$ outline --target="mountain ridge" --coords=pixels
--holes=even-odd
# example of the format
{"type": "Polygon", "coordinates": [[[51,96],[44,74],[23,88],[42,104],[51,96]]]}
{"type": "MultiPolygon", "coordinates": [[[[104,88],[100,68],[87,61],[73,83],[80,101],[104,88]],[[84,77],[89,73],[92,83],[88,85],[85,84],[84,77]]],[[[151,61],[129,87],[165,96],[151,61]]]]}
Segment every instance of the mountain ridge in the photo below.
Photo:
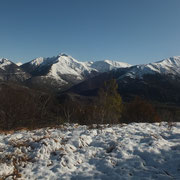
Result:
{"type": "Polygon", "coordinates": [[[22,82],[31,77],[30,76],[30,75],[24,71],[23,70],[23,69],[11,61],[5,58],[1,58],[0,61],[0,80],[3,81],[11,81],[22,82]]]}
{"type": "Polygon", "coordinates": [[[126,63],[111,61],[110,60],[91,62],[93,61],[83,62],[79,61],[72,57],[63,53],[62,53],[57,56],[56,56],[49,58],[42,58],[44,57],[37,58],[20,66],[21,67],[27,72],[31,74],[33,76],[32,77],[29,81],[30,84],[36,81],[34,80],[37,79],[42,82],[42,84],[53,84],[53,86],[57,86],[58,88],[59,89],[65,87],[69,87],[82,81],[95,76],[103,72],[105,72],[122,67],[129,67],[130,65],[126,63]]]}
{"type": "Polygon", "coordinates": [[[97,77],[101,74],[106,73],[106,76],[115,73],[117,74],[115,78],[120,82],[121,81],[130,83],[130,79],[133,80],[138,79],[143,80],[145,75],[170,75],[176,77],[176,76],[180,77],[180,56],[175,56],[168,58],[156,62],[145,64],[135,65],[131,65],[122,62],[109,60],[97,61],[92,61],[82,62],[77,60],[71,56],[63,53],[56,56],[46,58],[42,57],[36,58],[29,62],[25,63],[20,66],[5,58],[0,59],[0,80],[14,80],[24,82],[24,84],[30,87],[39,87],[51,89],[62,90],[67,89],[75,85],[92,78],[97,77]]]}

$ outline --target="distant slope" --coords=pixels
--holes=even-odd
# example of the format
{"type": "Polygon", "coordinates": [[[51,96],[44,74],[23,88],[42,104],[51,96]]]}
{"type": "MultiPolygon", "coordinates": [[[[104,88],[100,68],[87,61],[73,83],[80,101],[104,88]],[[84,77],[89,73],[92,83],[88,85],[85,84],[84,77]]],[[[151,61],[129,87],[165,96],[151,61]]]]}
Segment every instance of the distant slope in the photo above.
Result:
{"type": "Polygon", "coordinates": [[[99,74],[100,73],[105,72],[122,67],[129,67],[130,65],[126,63],[117,62],[108,60],[103,61],[91,62],[80,62],[72,57],[68,55],[64,54],[60,54],[60,55],[50,58],[37,58],[29,62],[24,64],[20,67],[24,69],[24,70],[32,75],[32,76],[33,77],[26,82],[30,85],[38,86],[37,85],[62,89],[63,88],[69,87],[82,81],[99,74]]]}
{"type": "Polygon", "coordinates": [[[81,83],[74,86],[67,91],[75,93],[82,95],[91,96],[97,95],[98,89],[102,86],[105,81],[112,79],[116,79],[119,86],[119,92],[123,97],[123,99],[127,101],[131,99],[137,95],[150,100],[166,103],[171,103],[180,104],[180,57],[172,57],[155,63],[151,63],[146,65],[140,65],[134,66],[127,68],[120,68],[116,70],[113,70],[109,72],[103,73],[99,75],[94,78],[89,79],[81,83]]]}
{"type": "Polygon", "coordinates": [[[109,60],[105,60],[103,61],[99,61],[91,62],[89,66],[90,67],[95,69],[99,72],[106,72],[110,71],[114,69],[123,68],[130,67],[131,65],[127,63],[115,61],[109,60]]]}
{"type": "Polygon", "coordinates": [[[21,67],[18,66],[14,63],[7,59],[3,58],[1,59],[0,60],[0,80],[5,81],[9,81],[22,82],[27,79],[30,78],[30,75],[24,71],[21,67]]]}
{"type": "Polygon", "coordinates": [[[119,78],[122,78],[126,76],[128,76],[132,78],[141,78],[146,74],[162,74],[166,75],[169,74],[173,75],[178,76],[180,75],[180,56],[175,56],[164,60],[153,63],[146,64],[133,66],[129,68],[125,74],[121,77],[119,78]]]}
{"type": "Polygon", "coordinates": [[[76,93],[80,95],[87,95],[89,96],[97,94],[98,88],[102,86],[104,81],[114,78],[116,79],[119,85],[119,91],[125,100],[130,100],[133,96],[138,95],[155,101],[179,103],[180,101],[180,56],[175,56],[153,63],[132,66],[126,63],[108,60],[91,62],[81,62],[66,54],[58,54],[60,55],[49,58],[37,58],[29,62],[19,66],[5,58],[0,59],[0,81],[9,81],[20,82],[29,87],[44,90],[59,92],[66,91],[76,93]]]}

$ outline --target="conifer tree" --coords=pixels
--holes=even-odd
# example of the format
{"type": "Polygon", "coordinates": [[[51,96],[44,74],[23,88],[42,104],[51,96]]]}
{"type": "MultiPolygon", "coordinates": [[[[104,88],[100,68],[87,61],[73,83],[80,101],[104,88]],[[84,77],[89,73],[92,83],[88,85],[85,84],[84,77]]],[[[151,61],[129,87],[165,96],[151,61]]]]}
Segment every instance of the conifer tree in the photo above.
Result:
{"type": "Polygon", "coordinates": [[[120,95],[117,90],[118,90],[118,85],[115,79],[113,79],[105,82],[103,87],[99,90],[98,97],[98,102],[99,114],[101,121],[101,123],[117,123],[121,116],[122,110],[122,100],[120,95]]]}

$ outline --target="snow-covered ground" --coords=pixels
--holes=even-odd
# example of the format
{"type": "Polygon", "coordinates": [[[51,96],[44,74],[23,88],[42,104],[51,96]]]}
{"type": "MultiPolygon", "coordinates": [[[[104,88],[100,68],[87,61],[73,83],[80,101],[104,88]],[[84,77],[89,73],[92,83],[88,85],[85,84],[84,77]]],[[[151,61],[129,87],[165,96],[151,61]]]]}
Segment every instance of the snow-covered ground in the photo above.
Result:
{"type": "Polygon", "coordinates": [[[140,123],[133,123],[128,125],[118,125],[110,127],[107,126],[100,129],[94,129],[86,126],[72,125],[68,125],[57,128],[47,128],[30,131],[20,131],[5,135],[6,134],[0,134],[0,178],[12,179],[16,176],[20,179],[29,179],[33,180],[38,179],[67,179],[79,179],[101,179],[105,180],[132,179],[136,180],[141,179],[160,179],[164,180],[169,179],[180,179],[180,123],[177,123],[170,129],[167,123],[156,124],[140,123]]]}

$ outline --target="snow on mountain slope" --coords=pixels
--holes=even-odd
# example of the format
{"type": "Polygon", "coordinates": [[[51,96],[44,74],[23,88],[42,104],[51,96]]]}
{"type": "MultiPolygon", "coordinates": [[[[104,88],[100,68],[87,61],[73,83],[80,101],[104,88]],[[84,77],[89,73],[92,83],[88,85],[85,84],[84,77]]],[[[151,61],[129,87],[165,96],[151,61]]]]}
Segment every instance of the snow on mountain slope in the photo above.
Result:
{"type": "MultiPolygon", "coordinates": [[[[94,76],[100,73],[110,71],[114,69],[122,68],[126,68],[123,75],[120,76],[119,79],[123,79],[125,77],[138,78],[142,78],[146,74],[157,74],[155,73],[165,74],[180,75],[180,56],[176,56],[153,63],[138,65],[132,66],[126,63],[115,61],[108,60],[91,62],[81,62],[68,55],[62,53],[56,56],[50,58],[46,58],[40,57],[33,60],[20,66],[24,71],[30,73],[32,77],[43,81],[49,81],[46,83],[51,83],[55,84],[59,83],[63,85],[66,84],[70,84],[72,85],[80,82],[86,79],[94,76]]],[[[0,66],[1,72],[11,65],[15,66],[15,64],[10,61],[6,59],[0,59],[0,66]]]]}
{"type": "Polygon", "coordinates": [[[16,63],[17,66],[20,66],[24,63],[19,62],[16,63]]]}
{"type": "Polygon", "coordinates": [[[98,73],[109,71],[113,69],[116,69],[122,67],[129,67],[130,65],[126,63],[117,62],[108,60],[103,61],[89,62],[81,62],[66,54],[63,53],[51,58],[42,58],[44,57],[37,58],[28,63],[25,64],[20,67],[22,67],[28,72],[33,75],[37,76],[41,76],[43,78],[49,78],[66,83],[67,84],[69,80],[70,81],[78,82],[81,81],[98,73]]]}
{"type": "MultiPolygon", "coordinates": [[[[49,78],[52,79],[58,83],[64,85],[64,84],[69,85],[67,84],[73,85],[78,83],[88,78],[92,77],[101,73],[110,71],[114,69],[122,68],[124,69],[120,75],[119,80],[123,79],[124,77],[137,78],[142,78],[146,74],[167,74],[176,75],[180,76],[180,56],[173,57],[160,61],[153,63],[138,65],[132,66],[126,63],[108,60],[91,62],[80,62],[69,55],[63,54],[58,55],[58,56],[50,58],[38,58],[34,60],[29,63],[25,70],[26,70],[31,74],[45,79],[49,78]]],[[[25,64],[21,67],[26,66],[25,64]]]]}
{"type": "Polygon", "coordinates": [[[5,70],[5,67],[11,65],[12,63],[12,62],[5,58],[1,58],[3,59],[0,59],[0,68],[4,70],[5,70]]]}
{"type": "Polygon", "coordinates": [[[90,66],[90,67],[95,69],[99,72],[105,72],[115,69],[120,68],[124,68],[132,66],[130,64],[116,61],[109,60],[105,60],[103,61],[96,61],[91,63],[90,66]]]}
{"type": "Polygon", "coordinates": [[[171,57],[167,59],[154,63],[151,64],[152,67],[156,68],[159,73],[169,73],[176,74],[180,74],[180,56],[173,56],[175,57],[171,57]]]}
{"type": "Polygon", "coordinates": [[[49,58],[39,57],[29,62],[29,64],[31,64],[33,66],[37,67],[50,65],[56,62],[58,57],[57,55],[57,57],[53,57],[49,58]]]}
{"type": "Polygon", "coordinates": [[[179,179],[180,175],[180,144],[179,140],[180,136],[180,123],[175,123],[170,129],[167,122],[166,122],[152,124],[146,123],[136,123],[116,125],[109,127],[106,125],[100,129],[95,128],[91,129],[86,126],[81,126],[77,124],[66,125],[54,128],[37,129],[32,131],[19,131],[9,134],[0,133],[0,179],[17,179],[17,175],[21,179],[53,179],[51,180],[60,179],[64,180],[77,179],[94,179],[98,180],[102,179],[109,180],[107,179],[116,180],[142,179],[146,180],[155,179],[160,180],[179,179]]]}
{"type": "Polygon", "coordinates": [[[128,76],[128,77],[135,78],[142,78],[143,75],[148,74],[154,74],[158,73],[161,74],[165,74],[180,75],[180,56],[175,56],[164,60],[153,63],[146,64],[140,65],[136,65],[129,68],[125,74],[120,77],[121,78],[128,76]]]}
{"type": "Polygon", "coordinates": [[[57,79],[59,78],[59,75],[63,75],[67,74],[75,76],[79,79],[83,79],[83,76],[86,74],[90,74],[93,69],[88,67],[86,63],[80,62],[70,56],[69,56],[65,54],[60,54],[57,58],[55,62],[52,65],[49,73],[47,74],[51,76],[52,76],[57,79]]]}
{"type": "Polygon", "coordinates": [[[16,81],[20,82],[21,80],[21,82],[29,78],[30,76],[29,74],[24,71],[18,66],[16,64],[5,58],[1,58],[3,59],[0,59],[0,80],[7,81],[11,81],[18,82],[16,81]]]}
{"type": "Polygon", "coordinates": [[[119,62],[107,60],[103,61],[89,62],[80,62],[70,56],[63,54],[59,56],[57,61],[52,65],[50,74],[55,77],[58,77],[58,74],[69,74],[77,76],[79,79],[83,79],[83,76],[89,74],[91,74],[92,71],[97,72],[106,72],[111,70],[114,69],[126,67],[130,67],[130,65],[126,63],[119,62]]]}

